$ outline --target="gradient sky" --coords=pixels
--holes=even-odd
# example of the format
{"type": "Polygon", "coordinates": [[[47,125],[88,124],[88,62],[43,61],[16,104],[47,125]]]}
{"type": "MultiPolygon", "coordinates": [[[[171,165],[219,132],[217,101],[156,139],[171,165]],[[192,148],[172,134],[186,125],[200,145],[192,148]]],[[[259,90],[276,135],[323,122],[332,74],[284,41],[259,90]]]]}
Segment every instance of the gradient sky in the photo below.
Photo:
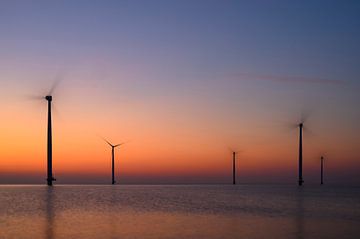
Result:
{"type": "Polygon", "coordinates": [[[0,183],[46,183],[46,101],[28,101],[28,95],[45,95],[57,76],[63,79],[54,95],[55,112],[53,121],[54,161],[54,173],[59,183],[110,183],[111,149],[100,137],[104,137],[115,143],[130,141],[116,151],[117,181],[121,183],[225,183],[231,181],[231,155],[229,148],[241,150],[238,160],[238,181],[242,183],[263,183],[274,182],[297,183],[297,156],[298,132],[289,126],[298,122],[303,111],[310,115],[304,137],[304,183],[319,183],[320,155],[326,155],[325,182],[340,183],[359,183],[360,156],[360,90],[360,5],[359,1],[123,1],[14,1],[0,2],[0,183]]]}

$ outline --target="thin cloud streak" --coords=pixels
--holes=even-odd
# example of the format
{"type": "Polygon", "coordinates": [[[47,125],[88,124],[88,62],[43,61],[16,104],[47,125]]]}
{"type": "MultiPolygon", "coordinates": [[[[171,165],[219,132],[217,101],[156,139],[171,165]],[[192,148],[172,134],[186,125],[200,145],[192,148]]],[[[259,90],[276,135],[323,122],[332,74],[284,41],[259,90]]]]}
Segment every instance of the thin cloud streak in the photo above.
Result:
{"type": "Polygon", "coordinates": [[[271,81],[275,82],[294,83],[316,84],[340,85],[345,85],[346,83],[345,81],[333,79],[319,78],[314,77],[294,76],[282,76],[278,75],[260,74],[256,74],[238,73],[240,74],[236,74],[236,77],[241,79],[242,80],[254,80],[271,81]]]}

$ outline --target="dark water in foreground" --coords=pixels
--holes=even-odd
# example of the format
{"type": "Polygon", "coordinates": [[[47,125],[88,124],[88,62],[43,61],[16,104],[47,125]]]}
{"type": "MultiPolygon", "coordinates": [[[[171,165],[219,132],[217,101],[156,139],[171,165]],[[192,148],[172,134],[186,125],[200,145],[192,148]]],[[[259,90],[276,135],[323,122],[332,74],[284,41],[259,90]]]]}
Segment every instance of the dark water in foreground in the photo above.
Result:
{"type": "Polygon", "coordinates": [[[295,186],[257,185],[234,186],[230,185],[184,186],[57,186],[50,189],[45,186],[0,186],[0,238],[75,238],[80,239],[87,238],[184,238],[205,239],[222,238],[275,238],[279,239],[326,238],[360,238],[360,187],[354,187],[306,186],[300,189],[295,186]]]}

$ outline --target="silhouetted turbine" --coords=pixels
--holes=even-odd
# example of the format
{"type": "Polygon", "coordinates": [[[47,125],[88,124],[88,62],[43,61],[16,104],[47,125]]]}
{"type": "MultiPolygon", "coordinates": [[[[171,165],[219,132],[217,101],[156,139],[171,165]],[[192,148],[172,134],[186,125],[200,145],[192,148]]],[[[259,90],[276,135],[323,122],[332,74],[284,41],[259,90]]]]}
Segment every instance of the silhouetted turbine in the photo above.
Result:
{"type": "Polygon", "coordinates": [[[232,184],[235,185],[236,183],[236,156],[238,152],[232,151],[232,157],[233,155],[232,162],[232,184]]]}
{"type": "Polygon", "coordinates": [[[309,112],[306,112],[306,114],[303,112],[301,116],[300,123],[296,125],[296,129],[298,126],[299,130],[299,150],[298,167],[298,171],[299,169],[298,176],[298,185],[300,186],[304,183],[303,176],[303,132],[305,128],[304,126],[305,122],[309,116],[309,112]]]}
{"type": "Polygon", "coordinates": [[[55,90],[62,79],[57,76],[57,77],[52,85],[48,94],[45,98],[47,100],[48,104],[48,118],[47,137],[47,185],[52,187],[53,181],[57,181],[56,180],[53,176],[52,165],[52,110],[51,112],[52,106],[52,99],[53,99],[52,95],[55,90]]]}
{"type": "Polygon", "coordinates": [[[124,144],[124,143],[114,145],[112,144],[108,141],[104,139],[111,147],[112,149],[112,185],[115,184],[115,175],[114,170],[115,166],[114,162],[115,152],[114,152],[116,147],[117,147],[124,144]]]}
{"type": "Polygon", "coordinates": [[[303,123],[300,123],[299,126],[299,178],[298,183],[300,187],[303,183],[304,182],[302,174],[302,170],[303,154],[302,142],[303,138],[303,123]]]}
{"type": "Polygon", "coordinates": [[[323,170],[324,162],[324,158],[325,157],[321,156],[321,168],[320,166],[321,170],[321,185],[323,185],[323,170]]]}
{"type": "Polygon", "coordinates": [[[235,186],[236,182],[236,152],[233,152],[233,183],[235,186]]]}
{"type": "Polygon", "coordinates": [[[63,78],[59,76],[61,75],[58,75],[50,88],[49,92],[47,93],[45,97],[43,96],[35,96],[33,95],[26,98],[36,100],[41,100],[45,99],[47,101],[48,107],[48,115],[47,134],[47,185],[52,187],[53,181],[57,181],[56,180],[53,176],[52,163],[52,106],[53,94],[62,79],[63,78]]]}
{"type": "Polygon", "coordinates": [[[48,118],[47,137],[47,184],[48,186],[52,186],[53,183],[52,182],[57,180],[53,177],[52,168],[52,122],[51,107],[52,97],[51,95],[47,95],[45,98],[48,102],[48,118]]]}

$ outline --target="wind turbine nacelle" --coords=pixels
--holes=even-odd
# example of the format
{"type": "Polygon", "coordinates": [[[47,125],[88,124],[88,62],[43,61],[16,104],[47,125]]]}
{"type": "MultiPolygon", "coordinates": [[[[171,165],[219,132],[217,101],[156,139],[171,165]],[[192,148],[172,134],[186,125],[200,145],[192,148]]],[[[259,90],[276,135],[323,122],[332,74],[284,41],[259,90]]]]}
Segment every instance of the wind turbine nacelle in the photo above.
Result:
{"type": "Polygon", "coordinates": [[[48,101],[52,101],[52,96],[50,95],[46,96],[45,95],[45,99],[48,101]]]}

